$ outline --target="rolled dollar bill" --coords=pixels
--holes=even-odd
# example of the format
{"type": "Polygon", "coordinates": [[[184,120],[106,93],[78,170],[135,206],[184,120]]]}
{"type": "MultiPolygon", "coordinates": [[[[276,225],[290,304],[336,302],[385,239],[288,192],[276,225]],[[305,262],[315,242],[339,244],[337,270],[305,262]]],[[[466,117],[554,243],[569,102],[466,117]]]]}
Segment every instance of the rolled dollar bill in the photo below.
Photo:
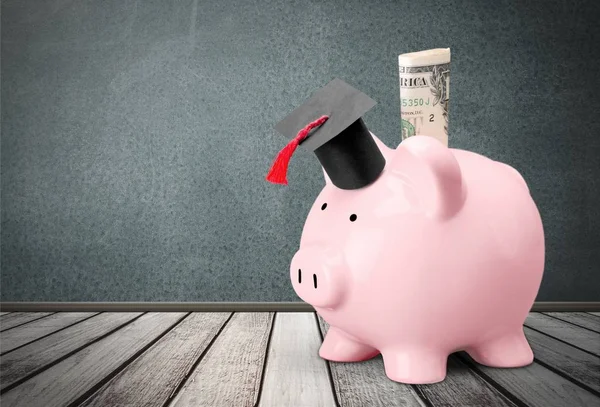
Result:
{"type": "Polygon", "coordinates": [[[448,121],[450,66],[450,48],[440,48],[423,51],[403,54],[398,56],[400,87],[400,104],[402,140],[415,135],[427,135],[438,139],[448,146],[448,121]]]}

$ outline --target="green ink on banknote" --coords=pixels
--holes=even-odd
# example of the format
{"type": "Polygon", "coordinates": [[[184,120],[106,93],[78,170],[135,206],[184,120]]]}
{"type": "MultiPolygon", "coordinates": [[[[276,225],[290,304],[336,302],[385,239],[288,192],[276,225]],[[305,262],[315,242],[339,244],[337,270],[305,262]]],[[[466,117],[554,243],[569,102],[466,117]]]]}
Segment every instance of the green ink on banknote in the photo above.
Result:
{"type": "Polygon", "coordinates": [[[415,128],[411,123],[404,119],[401,119],[401,122],[402,140],[415,135],[415,128]]]}

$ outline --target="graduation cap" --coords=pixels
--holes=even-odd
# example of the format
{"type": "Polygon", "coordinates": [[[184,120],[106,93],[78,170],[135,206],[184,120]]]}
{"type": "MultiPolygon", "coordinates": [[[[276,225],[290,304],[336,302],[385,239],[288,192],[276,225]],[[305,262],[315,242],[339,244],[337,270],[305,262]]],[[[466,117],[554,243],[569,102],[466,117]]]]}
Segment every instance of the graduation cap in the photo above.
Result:
{"type": "Polygon", "coordinates": [[[349,190],[358,189],[370,184],[378,178],[385,166],[385,159],[361,117],[376,104],[371,98],[337,78],[318,91],[307,101],[276,125],[275,129],[291,141],[278,155],[266,179],[272,183],[287,184],[286,174],[289,162],[298,145],[314,152],[333,184],[339,188],[349,190]]]}

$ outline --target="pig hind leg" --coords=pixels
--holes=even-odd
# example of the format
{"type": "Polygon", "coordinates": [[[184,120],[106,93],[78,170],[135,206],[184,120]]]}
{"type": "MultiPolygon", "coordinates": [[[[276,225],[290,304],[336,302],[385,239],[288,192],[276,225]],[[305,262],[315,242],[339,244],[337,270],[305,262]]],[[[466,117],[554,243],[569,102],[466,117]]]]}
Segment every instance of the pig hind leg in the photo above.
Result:
{"type": "Polygon", "coordinates": [[[434,351],[427,349],[421,349],[417,347],[412,349],[394,348],[382,351],[386,375],[392,380],[398,382],[408,384],[428,384],[440,382],[444,380],[446,376],[448,354],[441,351],[434,351]]]}
{"type": "Polygon", "coordinates": [[[367,360],[372,358],[379,354],[379,351],[374,348],[359,342],[338,328],[331,326],[328,331],[318,354],[324,359],[337,362],[355,362],[367,360]]]}
{"type": "Polygon", "coordinates": [[[486,366],[503,368],[518,367],[526,366],[532,363],[534,358],[531,348],[523,332],[522,328],[484,343],[479,344],[466,349],[467,352],[476,362],[486,366]]]}

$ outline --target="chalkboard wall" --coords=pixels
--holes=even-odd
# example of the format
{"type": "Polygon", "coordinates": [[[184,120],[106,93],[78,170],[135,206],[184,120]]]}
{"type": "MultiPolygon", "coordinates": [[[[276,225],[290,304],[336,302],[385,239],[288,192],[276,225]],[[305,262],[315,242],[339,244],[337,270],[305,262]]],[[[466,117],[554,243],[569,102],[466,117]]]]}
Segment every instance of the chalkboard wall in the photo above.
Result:
{"type": "Polygon", "coordinates": [[[399,95],[397,57],[400,53],[447,46],[453,52],[450,88],[450,143],[513,165],[523,174],[540,209],[545,226],[547,245],[546,273],[538,301],[600,301],[600,163],[599,6],[597,1],[499,0],[492,1],[240,0],[130,1],[126,0],[3,0],[1,12],[1,133],[1,300],[7,301],[297,301],[288,278],[288,266],[298,244],[305,216],[324,183],[316,156],[300,150],[291,162],[288,188],[268,184],[263,178],[284,140],[272,126],[335,76],[341,78],[379,102],[364,118],[370,129],[391,147],[400,142],[399,95]]]}

